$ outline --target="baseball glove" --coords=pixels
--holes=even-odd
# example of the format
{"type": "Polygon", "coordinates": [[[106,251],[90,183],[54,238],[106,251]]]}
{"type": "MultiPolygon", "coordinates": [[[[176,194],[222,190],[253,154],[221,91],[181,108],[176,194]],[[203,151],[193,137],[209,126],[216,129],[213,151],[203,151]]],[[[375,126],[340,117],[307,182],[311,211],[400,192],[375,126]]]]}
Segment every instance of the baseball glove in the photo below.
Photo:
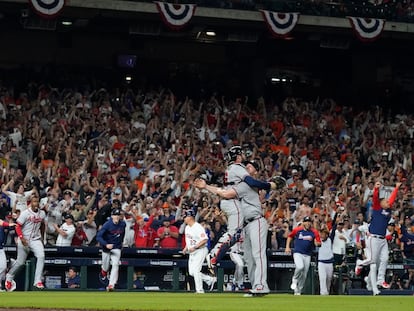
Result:
{"type": "Polygon", "coordinates": [[[287,183],[285,178],[281,176],[276,176],[272,178],[272,182],[276,185],[276,189],[279,190],[285,187],[286,187],[287,183]]]}

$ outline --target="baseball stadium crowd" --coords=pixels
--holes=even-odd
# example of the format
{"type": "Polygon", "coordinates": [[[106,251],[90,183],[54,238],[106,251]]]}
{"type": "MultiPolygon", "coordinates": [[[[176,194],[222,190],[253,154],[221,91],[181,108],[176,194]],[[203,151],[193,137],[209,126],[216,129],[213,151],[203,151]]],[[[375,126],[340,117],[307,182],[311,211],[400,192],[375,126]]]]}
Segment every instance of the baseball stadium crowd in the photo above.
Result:
{"type": "MultiPolygon", "coordinates": [[[[246,98],[231,98],[215,95],[203,100],[179,98],[167,88],[141,90],[129,88],[85,90],[53,88],[49,85],[30,83],[24,92],[16,94],[12,87],[2,87],[0,97],[0,149],[1,219],[13,222],[26,207],[31,195],[38,194],[41,207],[47,214],[45,245],[96,247],[96,232],[111,215],[111,209],[120,208],[127,223],[123,247],[141,247],[180,248],[183,242],[183,210],[192,209],[198,213],[197,218],[209,234],[211,248],[225,230],[226,219],[220,209],[218,197],[195,188],[192,181],[200,176],[212,184],[222,185],[226,151],[235,144],[243,147],[245,157],[259,166],[257,179],[270,181],[276,176],[285,177],[287,186],[281,189],[259,192],[265,217],[269,224],[268,249],[284,249],[289,232],[308,215],[315,229],[331,229],[335,222],[347,236],[347,242],[360,249],[359,227],[370,219],[374,185],[377,180],[383,183],[382,191],[391,192],[396,183],[402,182],[393,207],[392,218],[387,232],[390,248],[399,251],[405,261],[414,261],[414,244],[410,235],[402,235],[401,226],[407,233],[414,233],[414,186],[412,141],[414,133],[414,119],[412,115],[393,112],[377,106],[366,109],[338,104],[332,99],[309,101],[291,97],[277,104],[259,97],[253,109],[246,98]],[[63,225],[72,229],[60,237],[63,225]]],[[[12,227],[5,240],[8,245],[16,244],[12,227]]],[[[343,256],[345,248],[338,248],[343,256]]]]}

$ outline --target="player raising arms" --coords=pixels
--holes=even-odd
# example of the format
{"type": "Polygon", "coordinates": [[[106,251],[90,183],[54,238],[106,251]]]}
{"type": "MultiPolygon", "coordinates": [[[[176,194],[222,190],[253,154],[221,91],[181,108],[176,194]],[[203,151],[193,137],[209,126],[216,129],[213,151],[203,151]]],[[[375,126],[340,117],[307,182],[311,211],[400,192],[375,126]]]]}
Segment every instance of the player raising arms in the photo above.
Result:
{"type": "Polygon", "coordinates": [[[397,183],[389,198],[380,199],[379,196],[380,189],[382,185],[380,182],[376,182],[374,187],[373,196],[372,214],[367,235],[366,247],[365,252],[366,259],[357,261],[355,269],[355,273],[357,276],[361,274],[363,266],[370,266],[370,271],[368,277],[368,282],[373,291],[373,295],[378,295],[380,292],[377,287],[386,288],[390,288],[390,286],[385,280],[385,275],[389,253],[387,240],[385,238],[387,227],[391,217],[391,213],[390,209],[395,201],[401,182],[397,183]]]}

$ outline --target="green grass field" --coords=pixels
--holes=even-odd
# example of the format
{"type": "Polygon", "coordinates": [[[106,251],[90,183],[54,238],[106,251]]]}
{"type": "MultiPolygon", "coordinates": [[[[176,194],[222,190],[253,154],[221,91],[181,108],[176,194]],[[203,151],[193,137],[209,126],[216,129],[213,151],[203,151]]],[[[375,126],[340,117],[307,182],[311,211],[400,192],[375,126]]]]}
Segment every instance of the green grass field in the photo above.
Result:
{"type": "Polygon", "coordinates": [[[203,295],[199,295],[192,293],[140,292],[115,292],[109,293],[105,292],[57,291],[45,291],[41,292],[24,292],[0,293],[0,308],[10,309],[15,308],[26,308],[41,309],[45,308],[74,310],[78,309],[91,310],[176,310],[209,310],[238,311],[251,310],[306,311],[310,310],[325,311],[357,311],[361,310],[368,311],[379,311],[383,310],[394,311],[413,310],[414,301],[412,296],[313,296],[309,295],[295,296],[288,294],[271,294],[264,297],[254,298],[246,298],[240,293],[207,293],[203,295]]]}

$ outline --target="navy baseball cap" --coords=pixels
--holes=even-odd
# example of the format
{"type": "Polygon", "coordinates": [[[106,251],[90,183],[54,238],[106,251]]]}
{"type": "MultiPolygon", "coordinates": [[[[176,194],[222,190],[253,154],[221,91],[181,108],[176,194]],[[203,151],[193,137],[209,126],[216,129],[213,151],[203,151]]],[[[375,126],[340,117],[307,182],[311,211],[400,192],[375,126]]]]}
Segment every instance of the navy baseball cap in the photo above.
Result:
{"type": "Polygon", "coordinates": [[[187,209],[189,210],[185,210],[184,214],[184,218],[189,216],[194,217],[195,217],[195,213],[193,209],[187,209]]]}
{"type": "Polygon", "coordinates": [[[111,211],[111,215],[119,215],[117,216],[121,215],[121,210],[119,209],[114,209],[111,211]]]}
{"type": "Polygon", "coordinates": [[[74,217],[70,214],[66,214],[64,218],[65,219],[72,219],[72,221],[74,221],[74,217]]]}
{"type": "Polygon", "coordinates": [[[309,216],[305,216],[303,220],[303,222],[311,222],[312,221],[310,217],[309,216]]]}

